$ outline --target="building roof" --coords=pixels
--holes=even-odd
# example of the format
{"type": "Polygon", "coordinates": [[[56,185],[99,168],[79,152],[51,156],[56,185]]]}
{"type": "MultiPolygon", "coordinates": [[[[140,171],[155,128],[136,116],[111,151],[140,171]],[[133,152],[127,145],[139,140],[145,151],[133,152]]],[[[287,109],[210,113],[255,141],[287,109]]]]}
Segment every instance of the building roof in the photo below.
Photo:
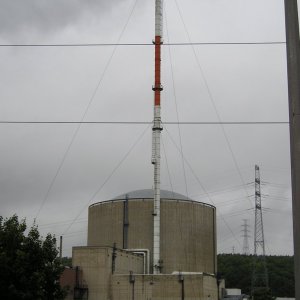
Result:
{"type": "MultiPolygon", "coordinates": [[[[129,199],[153,199],[154,197],[154,190],[152,189],[143,189],[141,190],[137,190],[122,194],[112,199],[113,200],[117,200],[126,199],[126,195],[129,199]]],[[[161,190],[160,193],[161,198],[167,199],[184,200],[193,200],[186,196],[178,193],[166,190],[161,190]]]]}
{"type": "MultiPolygon", "coordinates": [[[[116,201],[122,201],[126,199],[126,196],[129,201],[131,200],[138,199],[153,199],[154,197],[154,193],[153,189],[144,189],[140,190],[137,190],[128,192],[120,195],[112,199],[108,200],[103,200],[92,204],[88,207],[92,207],[106,203],[116,201]]],[[[194,200],[184,195],[174,192],[166,190],[161,190],[160,198],[164,200],[175,200],[192,202],[215,208],[213,205],[198,201],[199,200],[194,200]]]]}

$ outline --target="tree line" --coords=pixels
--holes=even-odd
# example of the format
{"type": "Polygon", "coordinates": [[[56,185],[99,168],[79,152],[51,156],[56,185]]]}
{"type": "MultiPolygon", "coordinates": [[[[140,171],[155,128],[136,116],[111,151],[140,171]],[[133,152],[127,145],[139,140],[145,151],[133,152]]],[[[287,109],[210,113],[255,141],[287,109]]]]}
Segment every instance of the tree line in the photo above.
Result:
{"type": "MultiPolygon", "coordinates": [[[[226,284],[226,288],[240,288],[243,293],[250,295],[251,291],[251,282],[253,266],[253,255],[229,254],[218,254],[218,270],[220,277],[225,279],[226,284]]],[[[268,273],[270,290],[273,295],[277,297],[295,297],[294,265],[294,258],[291,256],[266,256],[266,261],[268,273]]]]}
{"type": "MultiPolygon", "coordinates": [[[[45,300],[64,299],[66,291],[60,287],[59,279],[65,265],[71,266],[71,258],[65,258],[61,261],[58,257],[58,251],[56,245],[56,240],[54,236],[49,234],[44,238],[40,236],[37,225],[34,225],[28,229],[25,220],[19,221],[18,217],[16,215],[5,219],[0,215],[0,299],[11,300],[22,300],[45,300]]],[[[225,279],[227,288],[240,288],[243,293],[250,295],[251,289],[251,282],[253,259],[253,255],[227,254],[218,254],[218,272],[220,277],[225,279]]],[[[272,294],[277,297],[294,297],[295,292],[294,279],[294,259],[290,256],[267,256],[266,259],[269,278],[269,283],[272,294]]],[[[268,298],[260,298],[265,300],[268,298]]]]}

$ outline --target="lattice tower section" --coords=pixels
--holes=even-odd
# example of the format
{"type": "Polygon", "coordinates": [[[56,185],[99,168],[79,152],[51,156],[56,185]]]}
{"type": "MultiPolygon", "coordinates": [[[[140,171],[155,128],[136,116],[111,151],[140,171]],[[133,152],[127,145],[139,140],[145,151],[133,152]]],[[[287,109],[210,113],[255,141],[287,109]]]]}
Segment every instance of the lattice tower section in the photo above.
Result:
{"type": "Polygon", "coordinates": [[[265,253],[265,243],[264,236],[263,219],[261,199],[261,188],[260,171],[259,166],[255,165],[255,216],[254,239],[254,247],[253,264],[252,283],[251,290],[253,295],[257,289],[269,289],[269,284],[268,273],[267,269],[265,253]]]}

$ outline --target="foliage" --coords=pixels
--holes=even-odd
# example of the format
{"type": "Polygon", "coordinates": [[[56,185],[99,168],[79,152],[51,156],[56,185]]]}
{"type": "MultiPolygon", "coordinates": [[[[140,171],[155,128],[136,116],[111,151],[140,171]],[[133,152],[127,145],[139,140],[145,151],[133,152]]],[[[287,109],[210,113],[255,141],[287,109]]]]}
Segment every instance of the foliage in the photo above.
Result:
{"type": "Polygon", "coordinates": [[[256,300],[275,300],[276,298],[272,296],[271,291],[270,289],[265,288],[261,288],[256,290],[255,291],[253,294],[253,299],[256,300]]]}
{"type": "MultiPolygon", "coordinates": [[[[253,261],[253,255],[225,254],[218,254],[218,269],[222,278],[225,278],[226,286],[228,288],[241,288],[243,293],[250,295],[251,291],[251,281],[253,261]]],[[[295,293],[294,280],[294,266],[293,257],[287,256],[266,256],[266,260],[269,277],[269,282],[271,293],[277,297],[294,297],[295,293]]],[[[266,295],[264,299],[268,299],[266,295]]]]}
{"type": "Polygon", "coordinates": [[[25,220],[19,221],[17,216],[15,215],[10,218],[4,220],[0,215],[0,299],[13,300],[45,300],[64,299],[65,293],[61,288],[58,281],[63,269],[57,256],[58,252],[56,248],[56,238],[49,233],[43,241],[40,235],[37,226],[32,226],[27,235],[25,233],[27,228],[25,220]]]}

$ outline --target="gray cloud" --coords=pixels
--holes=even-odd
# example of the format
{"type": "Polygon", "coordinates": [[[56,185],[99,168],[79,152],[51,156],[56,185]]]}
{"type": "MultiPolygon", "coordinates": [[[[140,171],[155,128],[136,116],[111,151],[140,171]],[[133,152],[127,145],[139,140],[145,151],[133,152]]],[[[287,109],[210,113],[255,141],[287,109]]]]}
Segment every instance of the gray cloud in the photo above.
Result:
{"type": "MultiPolygon", "coordinates": [[[[55,48],[10,48],[0,47],[0,120],[64,121],[80,119],[113,50],[111,47],[55,48]]],[[[195,49],[222,121],[283,121],[288,119],[285,45],[259,46],[202,46],[195,49]]],[[[16,42],[26,42],[115,41],[123,28],[134,0],[95,1],[63,0],[1,0],[0,5],[0,39],[16,42]]],[[[39,215],[38,224],[54,224],[40,229],[45,233],[49,231],[60,235],[74,219],[95,192],[105,181],[141,133],[142,126],[83,125],[39,215]]],[[[0,151],[1,157],[0,188],[1,215],[9,216],[15,213],[31,221],[45,197],[50,184],[75,130],[73,125],[2,125],[0,127],[0,151]]],[[[267,213],[265,219],[265,235],[272,253],[292,253],[291,239],[292,233],[290,208],[289,137],[287,125],[224,126],[245,184],[253,181],[254,164],[260,164],[263,181],[280,184],[269,190],[264,187],[263,192],[277,197],[265,199],[264,204],[275,211],[267,213]],[[279,216],[285,217],[286,223],[277,222],[279,216]]],[[[219,213],[223,214],[241,244],[240,234],[242,219],[246,217],[253,223],[253,213],[245,211],[249,206],[244,189],[230,190],[242,183],[220,126],[181,126],[183,151],[193,170],[186,165],[186,172],[189,195],[194,199],[210,203],[198,181],[209,191],[219,213]],[[216,194],[212,192],[226,189],[230,191],[216,194]]],[[[185,22],[193,41],[245,41],[284,40],[283,2],[279,0],[178,0],[185,22]]],[[[153,47],[118,47],[85,119],[87,120],[114,121],[148,121],[152,119],[153,47]]],[[[181,121],[216,121],[217,117],[191,47],[171,47],[173,71],[179,117],[181,121]]],[[[92,201],[101,201],[134,189],[151,188],[153,180],[151,158],[151,128],[142,140],[92,201]]],[[[162,188],[171,190],[170,176],[174,190],[184,194],[186,190],[182,167],[181,155],[171,141],[170,133],[179,146],[178,126],[166,125],[162,133],[166,155],[162,154],[162,188]]],[[[139,0],[121,41],[129,42],[149,42],[153,39],[154,1],[139,0]]],[[[177,118],[168,48],[163,46],[163,80],[162,113],[163,121],[176,121],[177,118]]],[[[85,209],[65,237],[64,253],[70,255],[72,246],[84,244],[87,213],[85,209]]],[[[166,1],[170,40],[181,42],[186,41],[186,34],[173,1],[166,1]]],[[[231,252],[233,245],[238,252],[241,247],[219,217],[218,222],[219,251],[231,252]]],[[[250,197],[254,192],[251,185],[247,190],[250,197]]]]}
{"type": "Polygon", "coordinates": [[[100,18],[114,7],[115,10],[120,3],[124,2],[126,0],[115,0],[111,1],[101,0],[53,0],[49,1],[45,0],[16,0],[12,1],[8,0],[4,0],[0,2],[0,34],[6,38],[10,38],[11,34],[19,33],[23,34],[29,31],[35,31],[41,33],[53,32],[75,24],[83,17],[96,17],[100,18]]]}

